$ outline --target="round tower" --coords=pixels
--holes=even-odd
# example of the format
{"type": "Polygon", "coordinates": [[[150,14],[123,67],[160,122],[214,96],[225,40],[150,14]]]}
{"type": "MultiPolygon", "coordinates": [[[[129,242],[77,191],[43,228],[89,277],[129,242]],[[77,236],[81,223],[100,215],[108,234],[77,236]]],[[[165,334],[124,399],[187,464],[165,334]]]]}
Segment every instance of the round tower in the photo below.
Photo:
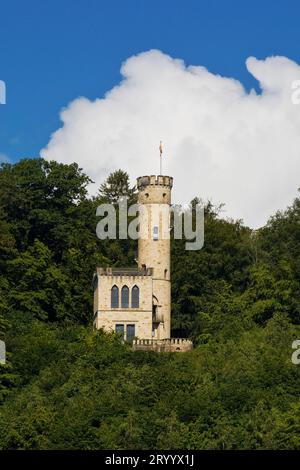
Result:
{"type": "Polygon", "coordinates": [[[170,215],[171,191],[173,184],[173,177],[158,175],[160,176],[151,175],[137,178],[138,198],[138,202],[140,206],[140,237],[138,241],[138,264],[140,268],[152,268],[153,286],[153,338],[162,339],[170,338],[171,328],[171,293],[170,270],[170,215]]]}

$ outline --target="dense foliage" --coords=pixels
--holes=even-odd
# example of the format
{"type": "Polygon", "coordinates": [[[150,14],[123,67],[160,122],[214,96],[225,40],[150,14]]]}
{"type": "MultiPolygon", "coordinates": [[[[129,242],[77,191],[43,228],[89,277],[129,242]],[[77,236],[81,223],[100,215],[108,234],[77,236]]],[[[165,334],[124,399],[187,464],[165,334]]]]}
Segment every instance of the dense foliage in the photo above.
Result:
{"type": "Polygon", "coordinates": [[[289,209],[272,217],[266,226],[257,231],[251,231],[239,221],[224,220],[210,202],[205,205],[205,243],[202,251],[184,251],[184,240],[172,240],[172,289],[173,335],[192,337],[195,347],[193,351],[182,354],[135,353],[116,336],[92,331],[92,277],[95,266],[134,266],[136,243],[130,240],[100,241],[96,236],[96,208],[100,201],[116,204],[120,195],[136,201],[135,188],[130,187],[128,175],[120,170],[111,175],[100,187],[97,197],[88,198],[87,187],[91,181],[76,164],[65,165],[34,158],[14,164],[2,164],[0,171],[0,338],[5,340],[8,352],[6,365],[0,365],[0,449],[13,449],[300,449],[300,367],[291,362],[293,340],[300,339],[300,200],[296,199],[289,209]]]}

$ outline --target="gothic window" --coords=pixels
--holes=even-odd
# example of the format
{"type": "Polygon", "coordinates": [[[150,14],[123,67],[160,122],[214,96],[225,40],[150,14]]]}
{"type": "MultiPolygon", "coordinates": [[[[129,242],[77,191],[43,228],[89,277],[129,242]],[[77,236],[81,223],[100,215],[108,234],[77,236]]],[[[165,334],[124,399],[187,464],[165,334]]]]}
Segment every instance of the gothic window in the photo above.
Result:
{"type": "Polygon", "coordinates": [[[115,285],[114,285],[111,290],[111,308],[119,308],[119,288],[115,285]]]}
{"type": "Polygon", "coordinates": [[[121,293],[121,307],[124,308],[129,308],[129,288],[127,286],[123,286],[121,293]]]}
{"type": "Polygon", "coordinates": [[[153,240],[156,241],[158,240],[159,236],[159,231],[158,226],[154,226],[153,229],[153,240]]]}
{"type": "Polygon", "coordinates": [[[139,308],[139,287],[135,285],[132,289],[131,298],[131,307],[134,308],[139,308]]]}

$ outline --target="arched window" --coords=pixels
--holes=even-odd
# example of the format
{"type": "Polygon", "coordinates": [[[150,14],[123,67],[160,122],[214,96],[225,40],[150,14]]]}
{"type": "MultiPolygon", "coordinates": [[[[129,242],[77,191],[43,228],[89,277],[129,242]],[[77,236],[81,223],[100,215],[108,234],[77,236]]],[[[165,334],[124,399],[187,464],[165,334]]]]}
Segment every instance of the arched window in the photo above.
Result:
{"type": "Polygon", "coordinates": [[[119,308],[119,288],[115,285],[114,285],[111,290],[111,308],[119,308]]]}
{"type": "Polygon", "coordinates": [[[127,286],[123,286],[121,292],[121,307],[124,308],[129,308],[129,288],[127,286]]]}
{"type": "Polygon", "coordinates": [[[131,307],[134,308],[139,308],[139,287],[135,285],[134,287],[133,285],[131,296],[131,307]]]}
{"type": "Polygon", "coordinates": [[[156,241],[159,239],[159,231],[158,226],[154,226],[153,229],[153,240],[156,241]]]}

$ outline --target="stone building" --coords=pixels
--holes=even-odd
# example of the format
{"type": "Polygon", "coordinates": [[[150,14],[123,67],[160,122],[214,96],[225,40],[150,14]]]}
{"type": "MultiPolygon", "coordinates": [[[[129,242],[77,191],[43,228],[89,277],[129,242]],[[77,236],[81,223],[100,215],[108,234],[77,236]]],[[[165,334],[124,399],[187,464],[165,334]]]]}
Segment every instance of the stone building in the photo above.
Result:
{"type": "Polygon", "coordinates": [[[171,289],[170,266],[170,209],[173,178],[168,176],[152,176],[138,177],[137,182],[138,193],[140,236],[138,240],[138,264],[136,268],[98,268],[94,276],[94,328],[121,333],[126,341],[133,341],[133,349],[154,349],[160,351],[180,351],[189,349],[193,346],[189,340],[171,339],[171,289]]]}

